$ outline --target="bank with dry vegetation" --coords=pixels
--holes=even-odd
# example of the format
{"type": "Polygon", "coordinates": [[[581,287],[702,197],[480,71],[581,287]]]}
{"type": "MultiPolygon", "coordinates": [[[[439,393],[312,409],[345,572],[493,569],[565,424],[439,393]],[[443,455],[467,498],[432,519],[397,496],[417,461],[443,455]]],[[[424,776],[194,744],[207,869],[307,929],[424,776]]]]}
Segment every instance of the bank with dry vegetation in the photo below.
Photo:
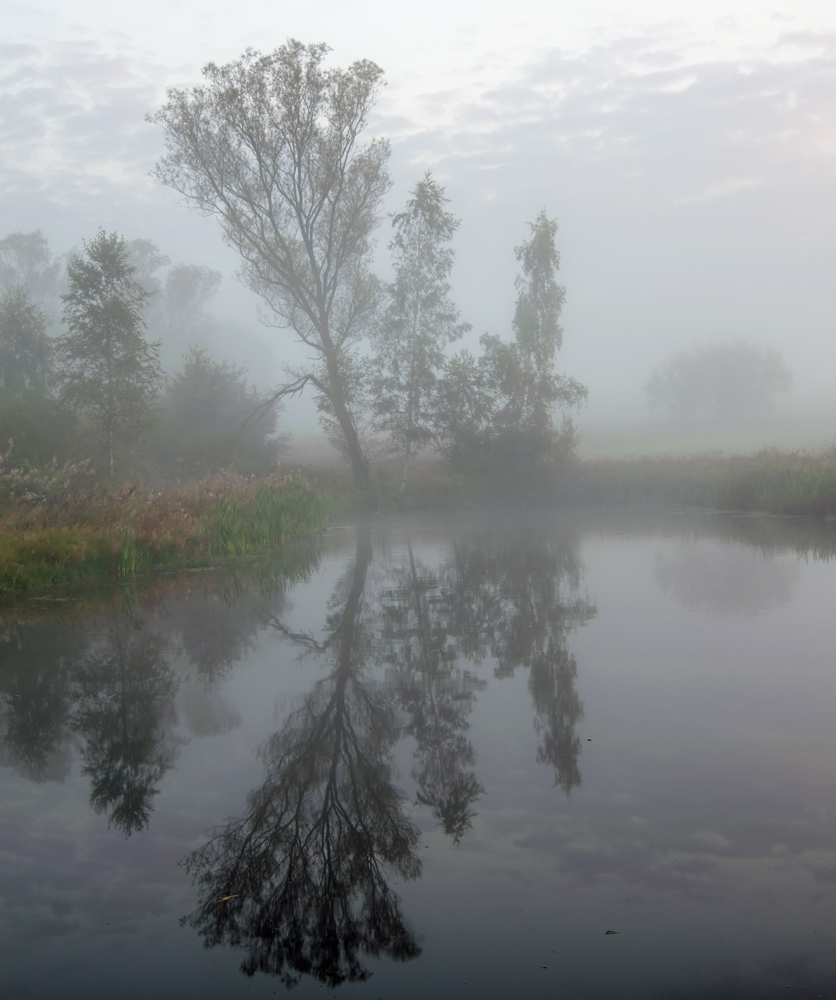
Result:
{"type": "Polygon", "coordinates": [[[128,487],[114,494],[102,491],[83,493],[37,493],[34,482],[26,483],[7,474],[0,493],[0,592],[14,592],[90,576],[129,576],[148,571],[207,566],[224,559],[280,546],[292,539],[309,536],[320,530],[326,517],[323,496],[301,477],[277,476],[266,479],[226,477],[185,488],[147,489],[128,487]]]}

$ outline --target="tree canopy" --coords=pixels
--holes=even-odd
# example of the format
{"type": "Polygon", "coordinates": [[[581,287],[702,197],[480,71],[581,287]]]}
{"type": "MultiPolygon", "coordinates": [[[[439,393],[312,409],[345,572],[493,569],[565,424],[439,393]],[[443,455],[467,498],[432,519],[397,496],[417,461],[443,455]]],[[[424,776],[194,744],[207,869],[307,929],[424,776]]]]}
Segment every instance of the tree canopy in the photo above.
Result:
{"type": "Polygon", "coordinates": [[[777,394],[788,391],[792,384],[792,376],[781,355],[777,350],[739,340],[731,343],[706,344],[675,354],[651,373],[646,390],[651,409],[664,408],[674,417],[691,418],[701,414],[728,419],[765,412],[773,406],[777,394]]]}

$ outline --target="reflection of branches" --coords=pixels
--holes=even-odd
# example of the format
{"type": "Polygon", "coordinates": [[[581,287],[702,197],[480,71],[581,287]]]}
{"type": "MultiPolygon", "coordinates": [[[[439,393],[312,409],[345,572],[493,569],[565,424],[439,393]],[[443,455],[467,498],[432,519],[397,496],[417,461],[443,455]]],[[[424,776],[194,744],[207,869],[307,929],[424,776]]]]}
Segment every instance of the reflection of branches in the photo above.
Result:
{"type": "Polygon", "coordinates": [[[268,776],[263,786],[250,795],[246,814],[220,830],[205,846],[187,857],[186,865],[200,887],[203,901],[187,921],[199,930],[208,946],[226,943],[249,948],[242,968],[250,975],[259,970],[279,975],[289,986],[306,973],[332,986],[368,976],[360,956],[385,954],[404,961],[421,952],[401,913],[399,900],[386,883],[387,868],[406,880],[420,876],[420,863],[413,851],[418,832],[402,813],[402,796],[391,783],[391,747],[400,734],[396,716],[386,696],[362,680],[364,637],[361,601],[372,547],[368,531],[359,530],[356,562],[343,588],[344,604],[329,620],[330,638],[322,644],[282,626],[279,631],[305,648],[333,654],[332,675],[318,685],[267,744],[264,753],[268,776]]]}
{"type": "Polygon", "coordinates": [[[109,812],[111,822],[128,835],[147,826],[154,796],[158,793],[157,783],[171,766],[173,748],[167,744],[163,727],[175,688],[174,678],[163,657],[161,640],[143,630],[120,624],[111,628],[102,648],[89,652],[78,668],[79,702],[72,727],[86,736],[83,772],[92,779],[91,802],[97,812],[109,812]]]}
{"type": "Polygon", "coordinates": [[[416,763],[412,775],[418,786],[417,802],[430,807],[445,833],[458,842],[471,825],[474,814],[471,807],[484,790],[474,774],[475,752],[465,733],[468,728],[467,716],[472,709],[474,691],[486,686],[471,675],[456,676],[444,652],[447,641],[446,620],[439,610],[437,577],[419,570],[412,548],[408,543],[409,567],[402,572],[397,586],[388,593],[385,659],[393,665],[400,701],[410,718],[405,731],[416,739],[416,763]]]}
{"type": "Polygon", "coordinates": [[[544,740],[538,749],[537,760],[554,766],[556,782],[567,794],[581,781],[577,760],[581,745],[574,726],[583,716],[583,705],[574,689],[577,667],[566,647],[567,634],[596,615],[596,607],[587,600],[576,596],[566,600],[563,589],[576,594],[580,583],[581,565],[571,538],[546,539],[523,532],[508,537],[473,539],[455,546],[452,558],[441,573],[442,591],[449,596],[450,617],[448,625],[469,655],[479,657],[490,654],[497,659],[496,676],[510,677],[518,666],[530,668],[529,682],[536,712],[535,727],[544,740]]]}
{"type": "Polygon", "coordinates": [[[580,740],[575,734],[575,725],[583,716],[583,705],[574,688],[577,671],[576,662],[564,646],[550,644],[542,655],[537,657],[531,665],[530,686],[536,711],[535,728],[544,740],[537,753],[537,762],[551,764],[555,772],[555,782],[568,795],[573,787],[581,784],[581,778],[577,759],[580,752],[580,740]]]}

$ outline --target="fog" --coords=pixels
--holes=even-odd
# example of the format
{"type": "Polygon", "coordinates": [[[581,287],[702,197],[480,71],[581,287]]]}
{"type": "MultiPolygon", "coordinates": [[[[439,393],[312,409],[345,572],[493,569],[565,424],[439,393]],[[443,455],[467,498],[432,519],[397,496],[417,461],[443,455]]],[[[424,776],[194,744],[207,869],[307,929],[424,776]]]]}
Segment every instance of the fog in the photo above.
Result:
{"type": "MultiPolygon", "coordinates": [[[[391,140],[393,184],[385,206],[396,213],[427,166],[444,186],[453,212],[463,221],[454,242],[453,298],[472,328],[468,347],[485,331],[508,337],[514,308],[515,250],[541,207],[558,220],[562,281],[567,290],[560,367],[589,387],[589,402],[578,418],[586,455],[701,447],[818,446],[833,438],[836,424],[830,381],[834,362],[834,132],[836,9],[823,2],[703,4],[659,3],[516,4],[432,3],[396,15],[382,2],[296,5],[285,10],[251,0],[234,5],[148,2],[140,10],[79,1],[5,6],[0,151],[0,234],[41,229],[55,253],[66,253],[101,228],[154,242],[173,262],[208,266],[225,276],[210,311],[217,321],[211,352],[249,370],[249,378],[264,389],[283,382],[282,366],[306,357],[292,334],[259,325],[257,297],[236,280],[237,256],[223,244],[216,220],[199,217],[148,175],[164,149],[162,131],[144,119],[164,102],[166,87],[198,84],[203,63],[232,61],[249,45],[267,53],[291,37],[330,44],[332,66],[370,58],[384,68],[387,82],[371,130],[391,140]],[[650,414],[644,389],[651,372],[673,352],[703,343],[742,340],[781,351],[795,381],[772,416],[729,428],[703,421],[684,427],[650,414]]],[[[301,441],[318,434],[316,411],[310,397],[289,401],[280,423],[301,441]]],[[[390,225],[378,230],[378,272],[386,277],[390,225]]]]}

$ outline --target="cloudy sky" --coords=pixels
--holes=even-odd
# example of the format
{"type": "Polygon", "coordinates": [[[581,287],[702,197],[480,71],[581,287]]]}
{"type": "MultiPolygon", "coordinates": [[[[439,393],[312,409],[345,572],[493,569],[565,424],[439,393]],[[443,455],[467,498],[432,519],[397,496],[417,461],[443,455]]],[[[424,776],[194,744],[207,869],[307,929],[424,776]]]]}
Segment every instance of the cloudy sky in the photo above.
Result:
{"type": "MultiPolygon", "coordinates": [[[[411,185],[429,165],[441,180],[461,221],[454,296],[476,332],[508,333],[514,298],[514,248],[541,207],[558,217],[566,298],[563,365],[591,387],[590,419],[617,419],[644,411],[643,385],[651,368],[673,350],[700,341],[742,338],[782,349],[796,376],[795,401],[827,397],[836,360],[836,7],[831,0],[705,0],[699,5],[678,0],[472,2],[431,0],[407,8],[376,0],[308,3],[151,0],[131,7],[92,0],[5,2],[0,72],[0,233],[41,228],[59,253],[92,236],[99,226],[155,241],[173,260],[215,266],[228,277],[216,308],[257,330],[255,300],[234,282],[235,257],[222,245],[216,223],[190,212],[148,176],[163,147],[161,133],[144,118],[164,101],[165,87],[197,84],[203,63],[232,61],[249,45],[267,52],[291,37],[330,44],[335,66],[368,57],[383,66],[388,81],[372,129],[392,140],[394,185],[386,208],[397,211],[411,185]]],[[[260,382],[280,382],[282,360],[294,354],[285,334],[264,330],[245,349],[230,343],[229,356],[256,369],[260,382]]],[[[302,406],[292,412],[302,422],[311,414],[302,406]]]]}

